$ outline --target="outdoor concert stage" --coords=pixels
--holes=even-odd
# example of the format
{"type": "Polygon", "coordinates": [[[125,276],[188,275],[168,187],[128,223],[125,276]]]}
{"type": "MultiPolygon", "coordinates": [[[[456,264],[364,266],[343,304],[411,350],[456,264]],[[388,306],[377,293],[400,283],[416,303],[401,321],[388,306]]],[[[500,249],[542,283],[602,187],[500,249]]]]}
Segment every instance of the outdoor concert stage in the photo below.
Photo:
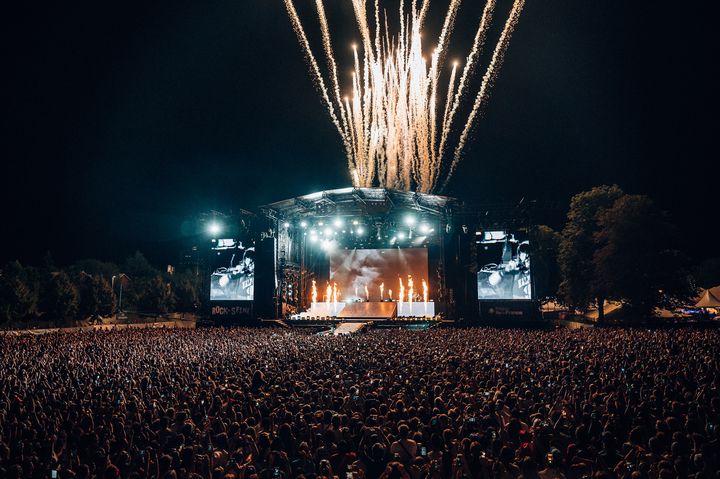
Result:
{"type": "Polygon", "coordinates": [[[221,324],[243,321],[279,321],[295,325],[323,323],[335,325],[359,322],[374,326],[436,325],[451,322],[466,324],[479,320],[512,322],[534,318],[536,309],[530,272],[529,217],[517,206],[506,207],[470,206],[451,197],[380,188],[343,188],[318,192],[261,206],[261,215],[253,237],[215,240],[212,249],[214,261],[210,297],[212,304],[212,319],[221,324]]]}
{"type": "Polygon", "coordinates": [[[274,203],[261,207],[273,228],[275,239],[275,279],[278,294],[274,297],[275,316],[292,321],[430,321],[449,317],[454,303],[447,295],[454,286],[447,281],[446,241],[453,230],[453,210],[459,203],[450,197],[378,188],[345,188],[315,193],[274,203]]]}

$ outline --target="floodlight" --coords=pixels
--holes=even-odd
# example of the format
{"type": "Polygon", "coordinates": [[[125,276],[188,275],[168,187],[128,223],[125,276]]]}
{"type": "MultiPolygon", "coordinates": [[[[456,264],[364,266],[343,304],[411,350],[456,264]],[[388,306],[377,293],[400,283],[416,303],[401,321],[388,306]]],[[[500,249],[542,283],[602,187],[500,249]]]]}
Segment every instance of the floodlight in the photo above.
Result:
{"type": "Polygon", "coordinates": [[[209,234],[215,235],[219,234],[222,230],[222,226],[218,223],[216,222],[212,222],[207,226],[207,230],[209,234]]]}

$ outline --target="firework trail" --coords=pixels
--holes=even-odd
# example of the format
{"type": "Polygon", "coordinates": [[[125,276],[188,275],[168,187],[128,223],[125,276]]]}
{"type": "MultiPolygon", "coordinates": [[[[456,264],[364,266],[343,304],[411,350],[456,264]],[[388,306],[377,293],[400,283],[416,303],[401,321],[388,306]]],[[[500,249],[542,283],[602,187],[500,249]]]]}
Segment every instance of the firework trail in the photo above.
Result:
{"type": "MultiPolygon", "coordinates": [[[[330,73],[331,82],[335,98],[339,105],[342,105],[342,101],[337,71],[337,64],[333,52],[328,22],[322,0],[316,0],[316,7],[320,24],[324,50],[330,73]]],[[[342,131],[341,135],[346,152],[346,157],[348,161],[348,166],[351,171],[354,167],[353,157],[350,145],[347,140],[348,128],[347,120],[344,108],[339,108],[342,122],[342,131]]],[[[301,27],[298,18],[298,25],[301,27]]],[[[295,11],[293,7],[292,11],[295,11]]]]}
{"type": "Polygon", "coordinates": [[[455,150],[453,160],[447,175],[441,189],[445,189],[461,157],[462,152],[473,124],[475,118],[485,101],[501,67],[505,52],[509,44],[510,39],[519,19],[520,14],[524,5],[524,0],[515,0],[509,16],[494,51],[489,65],[484,75],[480,89],[475,99],[473,107],[463,130],[458,144],[455,150]]]}
{"type": "MultiPolygon", "coordinates": [[[[299,17],[295,8],[292,0],[285,0],[285,4],[293,26],[293,28],[304,51],[307,59],[311,66],[311,70],[314,76],[315,81],[330,115],[332,122],[335,126],[343,139],[343,142],[346,143],[346,136],[337,118],[333,104],[329,97],[321,71],[313,53],[299,17]]],[[[352,163],[353,159],[349,159],[349,162],[352,163]]],[[[346,152],[348,149],[348,145],[346,145],[346,152]]]]}
{"type": "MultiPolygon", "coordinates": [[[[474,69],[478,57],[482,51],[486,35],[490,25],[495,5],[495,0],[487,0],[480,22],[478,29],[474,38],[471,51],[467,58],[460,81],[457,92],[454,97],[452,107],[447,117],[447,121],[443,125],[441,141],[439,149],[439,157],[444,154],[448,134],[451,129],[454,118],[457,111],[471,75],[474,69]]],[[[452,94],[448,93],[448,100],[452,98],[452,94]]]]}
{"type": "Polygon", "coordinates": [[[387,12],[381,15],[380,0],[371,0],[372,17],[368,13],[368,0],[351,0],[355,19],[360,33],[362,53],[353,45],[354,68],[349,93],[342,96],[337,63],[333,51],[329,25],[322,0],[315,1],[329,77],[329,90],[292,0],[284,0],[292,25],[309,65],[312,76],[335,127],[341,136],[353,185],[357,187],[369,187],[378,184],[383,187],[430,192],[436,189],[441,174],[445,174],[442,189],[447,185],[459,162],[473,124],[483,107],[496,77],[525,1],[515,0],[483,78],[449,166],[442,166],[450,135],[483,48],[497,0],[487,0],[467,59],[457,83],[457,62],[453,65],[446,92],[441,91],[440,82],[448,46],[459,12],[462,0],[450,0],[436,47],[432,53],[423,52],[422,27],[429,10],[430,0],[413,0],[399,2],[399,30],[394,37],[389,30],[387,12]]]}

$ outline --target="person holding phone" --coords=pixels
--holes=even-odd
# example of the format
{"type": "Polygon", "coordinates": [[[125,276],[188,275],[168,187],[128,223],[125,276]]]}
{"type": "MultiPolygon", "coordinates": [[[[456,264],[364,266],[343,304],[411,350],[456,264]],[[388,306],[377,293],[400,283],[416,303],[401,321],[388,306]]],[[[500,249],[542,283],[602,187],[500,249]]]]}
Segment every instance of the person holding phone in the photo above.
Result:
{"type": "Polygon", "coordinates": [[[540,479],[564,479],[566,477],[562,471],[562,455],[560,451],[554,448],[546,454],[546,467],[538,473],[540,479]]]}
{"type": "Polygon", "coordinates": [[[405,465],[409,465],[413,461],[417,454],[417,443],[409,437],[409,428],[406,424],[402,424],[398,429],[399,438],[391,444],[390,451],[393,455],[397,455],[397,461],[405,465]]]}

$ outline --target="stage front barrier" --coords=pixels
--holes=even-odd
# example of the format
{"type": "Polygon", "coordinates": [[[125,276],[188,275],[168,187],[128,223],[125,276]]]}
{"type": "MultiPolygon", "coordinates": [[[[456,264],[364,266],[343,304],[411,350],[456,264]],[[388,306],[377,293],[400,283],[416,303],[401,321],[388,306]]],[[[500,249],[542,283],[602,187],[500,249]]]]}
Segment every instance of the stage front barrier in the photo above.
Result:
{"type": "Polygon", "coordinates": [[[307,320],[315,320],[335,318],[340,319],[359,319],[388,320],[398,318],[431,318],[435,316],[435,304],[431,301],[427,303],[422,302],[404,303],[386,301],[382,302],[322,303],[313,304],[308,311],[293,315],[290,319],[307,320]]]}

